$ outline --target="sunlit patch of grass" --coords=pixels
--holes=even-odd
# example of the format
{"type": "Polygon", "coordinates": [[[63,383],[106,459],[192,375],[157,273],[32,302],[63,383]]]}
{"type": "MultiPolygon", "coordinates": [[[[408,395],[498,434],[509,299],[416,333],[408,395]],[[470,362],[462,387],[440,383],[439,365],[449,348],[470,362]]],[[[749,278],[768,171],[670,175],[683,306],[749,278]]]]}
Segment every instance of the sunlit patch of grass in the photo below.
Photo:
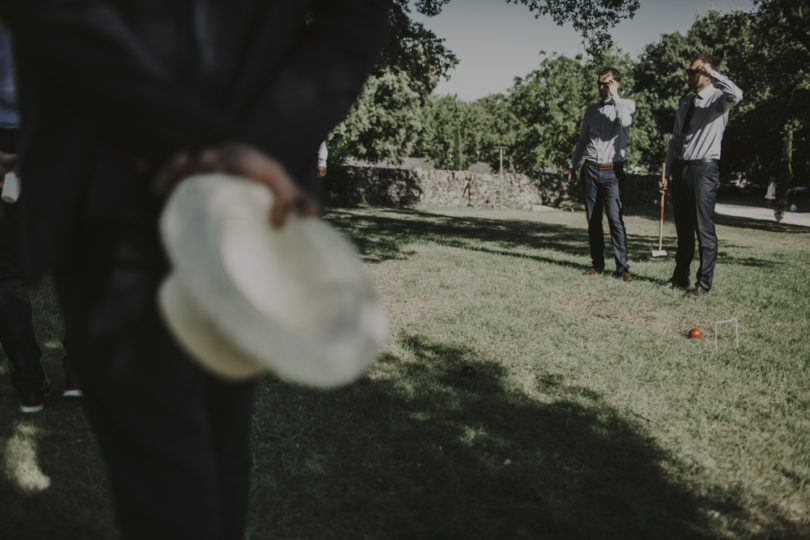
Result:
{"type": "MultiPolygon", "coordinates": [[[[332,209],[326,216],[356,242],[368,266],[390,319],[390,338],[374,367],[355,385],[320,393],[265,378],[258,387],[253,434],[254,465],[248,538],[810,538],[810,279],[810,230],[733,218],[719,218],[720,253],[714,289],[708,297],[693,301],[659,285],[671,275],[675,250],[672,223],[665,223],[667,258],[653,259],[649,252],[657,246],[658,216],[652,211],[627,216],[631,269],[637,280],[627,284],[608,275],[582,276],[590,262],[583,212],[527,212],[508,209],[366,209],[332,209]],[[740,325],[740,346],[726,327],[715,347],[714,322],[735,317],[740,325]],[[703,329],[701,341],[686,337],[690,327],[703,329]]],[[[50,487],[37,493],[26,491],[10,475],[0,476],[0,505],[4,527],[23,539],[48,537],[115,538],[102,464],[82,414],[63,401],[53,398],[18,440],[16,403],[6,369],[1,368],[0,450],[27,440],[50,487]]],[[[33,291],[38,332],[49,377],[59,383],[61,326],[50,289],[33,291]]]]}
{"type": "Polygon", "coordinates": [[[51,482],[50,478],[43,473],[39,465],[37,457],[36,434],[36,427],[23,422],[18,422],[12,436],[5,441],[3,454],[4,458],[4,470],[7,478],[13,482],[24,494],[32,494],[47,490],[50,486],[51,482]]]}

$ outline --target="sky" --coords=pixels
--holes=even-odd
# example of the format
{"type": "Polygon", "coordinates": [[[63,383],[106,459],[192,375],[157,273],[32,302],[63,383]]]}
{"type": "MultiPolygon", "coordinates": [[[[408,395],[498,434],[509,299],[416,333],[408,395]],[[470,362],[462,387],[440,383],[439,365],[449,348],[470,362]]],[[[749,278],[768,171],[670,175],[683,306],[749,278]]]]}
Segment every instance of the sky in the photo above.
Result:
{"type": "MultiPolygon", "coordinates": [[[[414,12],[414,18],[445,40],[445,45],[456,54],[460,62],[452,73],[449,81],[442,81],[434,93],[439,95],[455,94],[464,101],[472,101],[493,93],[504,92],[511,87],[515,76],[523,76],[537,67],[541,58],[540,51],[548,53],[557,52],[571,57],[585,52],[580,35],[569,26],[559,27],[548,17],[536,19],[524,5],[507,4],[504,0],[452,0],[437,17],[426,17],[414,12]]],[[[641,53],[646,45],[658,41],[662,34],[678,31],[684,34],[699,15],[705,15],[711,8],[724,12],[736,10],[750,11],[754,9],[753,0],[641,0],[639,9],[633,19],[621,23],[610,31],[614,41],[620,49],[635,58],[641,53]]]]}

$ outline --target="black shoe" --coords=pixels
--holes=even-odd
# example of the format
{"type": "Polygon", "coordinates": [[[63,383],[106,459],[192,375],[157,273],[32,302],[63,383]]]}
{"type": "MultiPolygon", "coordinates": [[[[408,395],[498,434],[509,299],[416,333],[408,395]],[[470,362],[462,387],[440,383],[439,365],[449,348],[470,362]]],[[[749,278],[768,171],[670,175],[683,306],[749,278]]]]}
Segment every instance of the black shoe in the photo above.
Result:
{"type": "Polygon", "coordinates": [[[662,287],[669,289],[681,289],[686,290],[690,287],[688,283],[680,283],[672,279],[670,279],[664,283],[662,287]]]}
{"type": "Polygon", "coordinates": [[[65,376],[65,386],[63,392],[63,397],[74,398],[79,398],[83,397],[83,393],[79,386],[78,382],[74,376],[65,376]]]}
{"type": "Polygon", "coordinates": [[[79,386],[79,381],[71,368],[68,367],[65,371],[65,388],[62,392],[62,397],[81,397],[85,394],[82,394],[82,390],[79,386]]]}
{"type": "Polygon", "coordinates": [[[42,411],[44,407],[44,400],[49,394],[51,389],[49,381],[46,378],[38,390],[22,392],[20,394],[20,401],[19,410],[23,413],[36,413],[42,411]]]}
{"type": "Polygon", "coordinates": [[[706,295],[710,292],[708,290],[698,285],[697,285],[692,289],[690,289],[684,293],[684,297],[701,297],[706,295]]]}

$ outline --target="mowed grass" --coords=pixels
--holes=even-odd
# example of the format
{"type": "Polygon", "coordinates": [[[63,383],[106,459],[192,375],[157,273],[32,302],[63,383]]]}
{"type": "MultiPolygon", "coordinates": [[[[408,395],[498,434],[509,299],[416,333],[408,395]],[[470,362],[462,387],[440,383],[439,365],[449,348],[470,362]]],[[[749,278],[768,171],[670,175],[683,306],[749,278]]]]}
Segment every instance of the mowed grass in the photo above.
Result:
{"type": "MultiPolygon", "coordinates": [[[[810,229],[718,216],[719,260],[712,294],[696,301],[660,287],[674,268],[674,226],[665,225],[667,258],[653,260],[649,251],[657,246],[657,222],[653,209],[626,216],[633,282],[627,284],[608,275],[582,277],[589,260],[583,212],[470,209],[359,209],[332,209],[326,217],[355,241],[368,264],[390,318],[390,339],[374,368],[353,386],[329,392],[306,390],[268,378],[260,382],[256,410],[249,538],[810,538],[810,229]],[[715,346],[714,322],[734,318],[739,322],[739,348],[732,323],[722,325],[715,346]],[[704,330],[701,341],[685,337],[692,326],[704,330]]],[[[115,536],[98,455],[80,410],[54,398],[42,415],[23,419],[17,412],[6,370],[1,377],[0,444],[6,466],[0,479],[0,521],[13,538],[109,538],[115,536]]],[[[35,291],[40,339],[45,343],[46,367],[59,388],[59,326],[48,288],[35,291]]]]}

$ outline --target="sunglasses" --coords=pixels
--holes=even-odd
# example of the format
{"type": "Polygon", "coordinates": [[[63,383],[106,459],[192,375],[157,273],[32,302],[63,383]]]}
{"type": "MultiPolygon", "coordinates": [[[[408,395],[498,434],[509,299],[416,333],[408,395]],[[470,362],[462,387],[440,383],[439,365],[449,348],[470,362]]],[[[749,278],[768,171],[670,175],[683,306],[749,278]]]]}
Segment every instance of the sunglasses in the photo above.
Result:
{"type": "Polygon", "coordinates": [[[686,70],[686,72],[688,76],[692,76],[700,73],[700,71],[698,70],[689,68],[689,69],[686,70]]]}

